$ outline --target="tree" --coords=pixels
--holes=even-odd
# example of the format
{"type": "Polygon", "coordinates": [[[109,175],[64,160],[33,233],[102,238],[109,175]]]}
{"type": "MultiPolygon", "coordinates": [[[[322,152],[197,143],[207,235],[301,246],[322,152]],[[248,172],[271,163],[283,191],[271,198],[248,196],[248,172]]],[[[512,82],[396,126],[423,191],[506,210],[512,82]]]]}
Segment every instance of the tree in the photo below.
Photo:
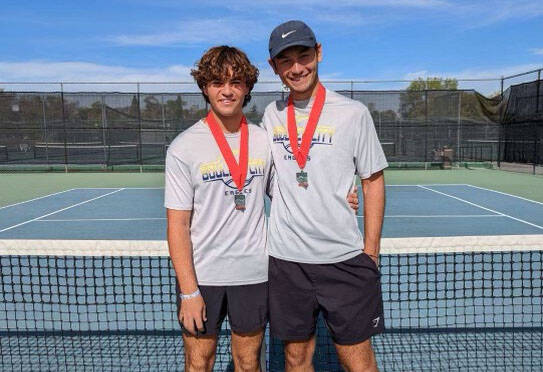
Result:
{"type": "Polygon", "coordinates": [[[150,120],[161,121],[162,117],[162,109],[161,104],[156,96],[150,95],[146,95],[143,100],[142,111],[141,115],[144,120],[150,120]]]}
{"type": "Polygon", "coordinates": [[[455,79],[445,79],[437,77],[430,77],[425,79],[419,78],[411,82],[406,91],[400,98],[400,111],[403,118],[408,119],[419,120],[426,117],[428,113],[430,115],[433,113],[428,111],[440,112],[443,110],[439,110],[439,94],[432,93],[428,95],[428,91],[457,90],[458,88],[458,81],[455,79]]]}
{"type": "Polygon", "coordinates": [[[419,78],[411,82],[407,89],[409,91],[439,90],[454,90],[458,89],[458,81],[453,78],[445,78],[445,79],[438,77],[429,77],[424,79],[420,77],[419,78]]]}

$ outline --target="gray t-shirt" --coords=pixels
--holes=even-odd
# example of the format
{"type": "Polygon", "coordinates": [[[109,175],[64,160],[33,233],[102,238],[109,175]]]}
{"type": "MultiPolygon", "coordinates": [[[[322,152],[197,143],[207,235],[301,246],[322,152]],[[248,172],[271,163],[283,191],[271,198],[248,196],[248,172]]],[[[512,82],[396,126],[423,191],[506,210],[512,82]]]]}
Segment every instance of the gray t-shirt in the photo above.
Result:
{"type": "MultiPolygon", "coordinates": [[[[369,111],[362,103],[350,99],[326,89],[326,100],[313,139],[305,169],[308,180],[308,189],[299,186],[296,177],[299,167],[291,151],[287,126],[287,112],[286,101],[277,101],[268,105],[265,111],[262,125],[266,129],[276,171],[273,189],[273,199],[269,224],[268,251],[271,256],[285,260],[306,263],[333,263],[346,260],[360,253],[363,246],[363,237],[358,227],[356,216],[346,201],[346,197],[352,185],[355,172],[362,178],[367,178],[388,166],[369,111]]],[[[299,138],[299,143],[310,113],[313,100],[294,102],[299,138]]]]}
{"type": "MultiPolygon", "coordinates": [[[[203,285],[240,285],[261,283],[267,281],[266,221],[264,210],[264,197],[272,163],[265,130],[250,123],[249,127],[249,156],[247,178],[242,192],[246,195],[246,211],[235,210],[234,196],[238,191],[220,151],[209,128],[203,121],[200,121],[176,137],[169,147],[166,159],[165,186],[165,207],[178,210],[193,210],[190,230],[194,263],[198,284],[203,285]]],[[[233,151],[236,161],[239,161],[239,148],[240,136],[239,132],[234,134],[224,134],[233,151]]]]}

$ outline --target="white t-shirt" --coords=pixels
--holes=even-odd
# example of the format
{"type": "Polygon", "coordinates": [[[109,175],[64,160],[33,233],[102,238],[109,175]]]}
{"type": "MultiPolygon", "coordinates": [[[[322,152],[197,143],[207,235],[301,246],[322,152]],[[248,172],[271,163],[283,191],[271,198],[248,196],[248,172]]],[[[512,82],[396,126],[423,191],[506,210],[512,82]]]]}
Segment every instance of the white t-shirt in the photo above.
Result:
{"type": "MultiPolygon", "coordinates": [[[[361,103],[347,98],[327,89],[324,106],[314,134],[305,170],[308,178],[308,189],[298,186],[296,174],[300,169],[291,151],[287,126],[287,101],[277,101],[268,105],[265,111],[262,125],[266,129],[276,171],[273,189],[273,199],[269,224],[268,247],[269,255],[284,260],[305,263],[332,263],[344,261],[359,254],[363,248],[363,237],[358,227],[357,218],[347,202],[346,198],[356,173],[362,178],[367,178],[388,166],[385,156],[377,136],[371,116],[367,108],[361,103]]],[[[313,100],[294,102],[299,144],[309,116],[313,100]]]]}
{"type": "MultiPolygon", "coordinates": [[[[208,126],[202,120],[198,122],[176,137],[169,147],[166,159],[165,184],[165,208],[180,210],[192,210],[192,218],[190,230],[194,264],[198,285],[241,285],[267,282],[266,220],[264,209],[264,197],[269,178],[271,163],[271,157],[265,131],[259,127],[249,123],[249,156],[247,176],[242,193],[246,195],[246,211],[235,210],[234,196],[238,191],[218,146],[208,126]]],[[[225,134],[226,139],[233,151],[236,161],[239,161],[239,152],[240,132],[233,134],[225,134]]]]}

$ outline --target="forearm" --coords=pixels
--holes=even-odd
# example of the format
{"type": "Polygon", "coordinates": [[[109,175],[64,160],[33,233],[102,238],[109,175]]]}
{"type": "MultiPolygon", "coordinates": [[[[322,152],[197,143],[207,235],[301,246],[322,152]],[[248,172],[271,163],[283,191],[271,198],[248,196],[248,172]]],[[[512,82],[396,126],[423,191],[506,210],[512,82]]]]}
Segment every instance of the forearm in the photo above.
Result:
{"type": "Polygon", "coordinates": [[[380,248],[380,243],[383,220],[385,201],[385,186],[383,172],[379,172],[366,179],[362,180],[362,186],[364,197],[364,251],[368,254],[374,256],[378,256],[380,248]]]}
{"type": "Polygon", "coordinates": [[[190,226],[189,221],[183,221],[176,212],[168,210],[168,231],[167,231],[169,251],[172,262],[180,288],[181,292],[185,294],[192,293],[198,289],[198,284],[194,268],[192,246],[190,239],[190,226]]]}

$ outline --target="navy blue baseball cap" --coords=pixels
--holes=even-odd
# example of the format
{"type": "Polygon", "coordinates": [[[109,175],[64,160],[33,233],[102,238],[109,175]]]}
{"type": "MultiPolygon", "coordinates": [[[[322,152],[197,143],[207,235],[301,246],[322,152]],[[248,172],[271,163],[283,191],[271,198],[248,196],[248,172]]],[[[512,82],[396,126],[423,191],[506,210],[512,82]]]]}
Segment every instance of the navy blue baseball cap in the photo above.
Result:
{"type": "Polygon", "coordinates": [[[299,46],[314,47],[317,43],[314,33],[308,25],[301,21],[297,20],[292,20],[281,24],[272,31],[269,41],[269,48],[270,58],[272,59],[285,49],[294,46],[299,46]]]}

